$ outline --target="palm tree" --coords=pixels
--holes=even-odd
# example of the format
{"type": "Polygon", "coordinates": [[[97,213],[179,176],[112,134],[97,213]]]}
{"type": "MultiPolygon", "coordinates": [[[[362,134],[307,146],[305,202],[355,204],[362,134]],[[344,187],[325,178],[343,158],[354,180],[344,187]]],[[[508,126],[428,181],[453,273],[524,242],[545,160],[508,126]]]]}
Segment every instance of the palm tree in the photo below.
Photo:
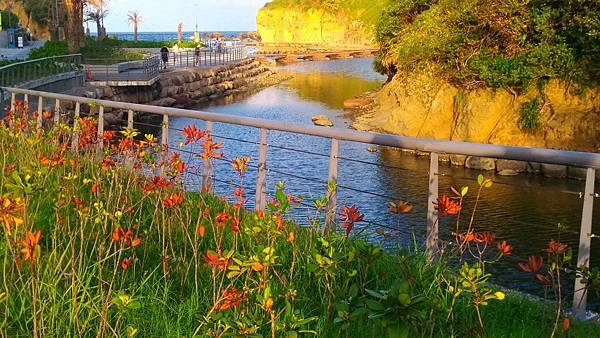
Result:
{"type": "Polygon", "coordinates": [[[88,21],[92,21],[96,23],[98,35],[97,37],[98,41],[100,41],[104,38],[103,33],[103,29],[102,22],[104,18],[108,15],[109,11],[107,10],[102,10],[98,8],[95,8],[95,9],[86,13],[86,17],[85,21],[88,22],[88,21]]]}
{"type": "Polygon", "coordinates": [[[138,43],[138,29],[139,25],[143,22],[143,18],[140,14],[138,10],[134,10],[136,11],[129,11],[128,14],[128,20],[129,24],[133,26],[134,32],[134,43],[138,43]]]}

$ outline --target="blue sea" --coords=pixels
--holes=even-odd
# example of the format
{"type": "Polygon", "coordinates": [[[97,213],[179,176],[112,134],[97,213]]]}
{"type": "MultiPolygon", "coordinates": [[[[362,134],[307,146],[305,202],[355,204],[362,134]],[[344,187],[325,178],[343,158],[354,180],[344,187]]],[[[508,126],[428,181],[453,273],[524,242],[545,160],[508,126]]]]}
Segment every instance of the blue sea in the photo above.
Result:
{"type": "MultiPolygon", "coordinates": [[[[177,41],[177,32],[138,32],[138,41],[177,41]]],[[[134,36],[133,32],[107,32],[107,35],[111,37],[116,37],[120,40],[134,40],[134,36]]],[[[236,37],[243,33],[248,33],[248,31],[219,31],[223,36],[228,37],[236,37]]],[[[183,40],[193,40],[194,32],[192,31],[184,31],[183,34],[183,40]]],[[[215,32],[209,31],[211,32],[200,32],[201,38],[203,38],[204,34],[208,33],[210,34],[215,32]]],[[[94,36],[97,34],[93,33],[90,35],[94,36]]]]}

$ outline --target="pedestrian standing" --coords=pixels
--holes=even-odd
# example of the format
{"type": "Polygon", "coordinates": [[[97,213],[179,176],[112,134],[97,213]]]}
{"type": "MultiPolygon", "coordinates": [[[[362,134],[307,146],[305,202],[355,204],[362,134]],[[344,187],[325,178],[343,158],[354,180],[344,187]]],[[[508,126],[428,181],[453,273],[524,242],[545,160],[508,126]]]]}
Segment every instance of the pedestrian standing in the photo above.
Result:
{"type": "Polygon", "coordinates": [[[197,66],[201,65],[200,64],[200,50],[199,46],[196,46],[194,51],[195,59],[194,65],[197,66]]]}
{"type": "Polygon", "coordinates": [[[162,62],[163,62],[163,68],[166,69],[167,69],[167,65],[169,56],[169,49],[165,46],[163,46],[160,50],[162,62]]]}

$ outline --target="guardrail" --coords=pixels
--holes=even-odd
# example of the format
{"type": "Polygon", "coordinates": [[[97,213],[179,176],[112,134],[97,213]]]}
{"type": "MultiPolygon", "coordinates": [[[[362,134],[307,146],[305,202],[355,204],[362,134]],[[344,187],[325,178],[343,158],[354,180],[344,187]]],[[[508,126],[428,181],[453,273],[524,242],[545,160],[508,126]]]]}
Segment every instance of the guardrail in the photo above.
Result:
{"type": "MultiPolygon", "coordinates": [[[[38,97],[38,119],[40,119],[44,99],[55,99],[56,118],[60,120],[60,106],[62,101],[75,103],[75,117],[79,116],[80,104],[92,104],[98,106],[98,134],[102,136],[104,129],[104,108],[111,108],[128,110],[126,123],[129,128],[134,127],[133,112],[154,113],[162,116],[162,125],[158,126],[162,130],[161,143],[168,150],[169,142],[169,117],[183,117],[205,121],[207,130],[211,133],[214,123],[224,123],[260,129],[260,137],[257,141],[241,140],[259,146],[258,166],[253,167],[257,170],[257,177],[255,193],[255,209],[260,210],[266,207],[267,152],[269,148],[294,150],[298,152],[323,156],[327,155],[313,153],[307,150],[291,149],[267,144],[267,134],[271,131],[279,131],[320,137],[330,139],[331,143],[329,161],[328,178],[323,183],[338,182],[338,161],[347,159],[340,155],[340,141],[349,141],[405,149],[410,149],[430,153],[428,205],[426,222],[427,228],[426,247],[430,256],[438,253],[438,216],[433,203],[438,200],[438,178],[441,174],[438,169],[439,154],[454,154],[564,165],[586,168],[585,192],[580,196],[584,199],[580,232],[577,266],[589,266],[592,231],[592,221],[594,198],[598,196],[595,192],[595,172],[600,169],[600,154],[535,148],[503,146],[498,145],[424,139],[342,129],[297,125],[275,121],[197,111],[101,100],[13,88],[3,88],[11,94],[11,109],[14,109],[18,94],[27,103],[33,95],[38,97]]],[[[338,187],[329,191],[325,223],[328,230],[334,231],[337,206],[337,192],[338,187]]],[[[576,281],[573,309],[578,316],[584,316],[587,305],[587,289],[577,287],[581,282],[579,277],[576,281]]],[[[215,180],[212,165],[204,165],[203,186],[211,186],[215,180]]],[[[291,176],[295,174],[281,173],[291,176]]],[[[362,193],[359,189],[351,189],[362,193]]]]}
{"type": "Polygon", "coordinates": [[[87,81],[150,81],[158,78],[160,67],[160,59],[158,55],[153,55],[140,60],[128,60],[124,61],[120,60],[102,59],[85,59],[85,76],[87,81]]]}
{"type": "MultiPolygon", "coordinates": [[[[206,67],[226,64],[238,61],[246,58],[246,49],[242,46],[237,47],[227,47],[211,49],[200,49],[197,53],[193,50],[189,50],[178,52],[169,52],[167,58],[167,62],[162,64],[168,68],[193,67],[206,67]]],[[[158,54],[162,58],[163,54],[158,54]]]]}
{"type": "Polygon", "coordinates": [[[27,82],[45,77],[74,71],[81,70],[81,54],[72,54],[70,55],[56,56],[37,59],[14,63],[8,65],[0,68],[0,86],[18,86],[27,82]]]}

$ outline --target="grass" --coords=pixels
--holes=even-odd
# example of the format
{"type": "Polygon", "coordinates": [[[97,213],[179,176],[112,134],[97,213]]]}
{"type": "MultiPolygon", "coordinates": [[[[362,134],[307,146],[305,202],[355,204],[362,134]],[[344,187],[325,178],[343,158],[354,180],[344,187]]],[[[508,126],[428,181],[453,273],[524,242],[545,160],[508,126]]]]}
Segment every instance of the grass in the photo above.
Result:
{"type": "MultiPolygon", "coordinates": [[[[73,142],[71,125],[53,126],[52,114],[44,114],[43,130],[36,130],[35,121],[22,116],[22,105],[17,105],[17,118],[11,117],[12,126],[0,125],[0,258],[2,266],[0,273],[0,332],[7,337],[29,336],[212,337],[235,336],[408,337],[550,337],[555,313],[552,307],[510,293],[504,300],[492,300],[481,309],[485,328],[481,328],[469,297],[458,297],[453,307],[449,287],[459,277],[443,259],[432,265],[417,248],[398,248],[384,252],[381,246],[390,235],[378,230],[379,239],[368,242],[358,236],[322,231],[324,197],[314,202],[318,208],[311,227],[299,228],[286,214],[297,202],[280,183],[265,212],[256,213],[243,208],[244,190],[236,190],[224,199],[207,192],[186,192],[183,183],[195,180],[182,159],[175,155],[164,157],[154,137],[126,129],[121,133],[106,132],[100,140],[92,119],[78,119],[78,139],[73,142]]],[[[203,131],[185,128],[187,148],[209,162],[221,155],[221,146],[203,131]]],[[[572,320],[569,332],[558,331],[560,336],[591,337],[600,335],[598,325],[572,320]]],[[[249,158],[232,158],[232,180],[242,185],[249,158]]],[[[360,223],[360,212],[354,208],[342,209],[345,229],[360,223]]]]}

